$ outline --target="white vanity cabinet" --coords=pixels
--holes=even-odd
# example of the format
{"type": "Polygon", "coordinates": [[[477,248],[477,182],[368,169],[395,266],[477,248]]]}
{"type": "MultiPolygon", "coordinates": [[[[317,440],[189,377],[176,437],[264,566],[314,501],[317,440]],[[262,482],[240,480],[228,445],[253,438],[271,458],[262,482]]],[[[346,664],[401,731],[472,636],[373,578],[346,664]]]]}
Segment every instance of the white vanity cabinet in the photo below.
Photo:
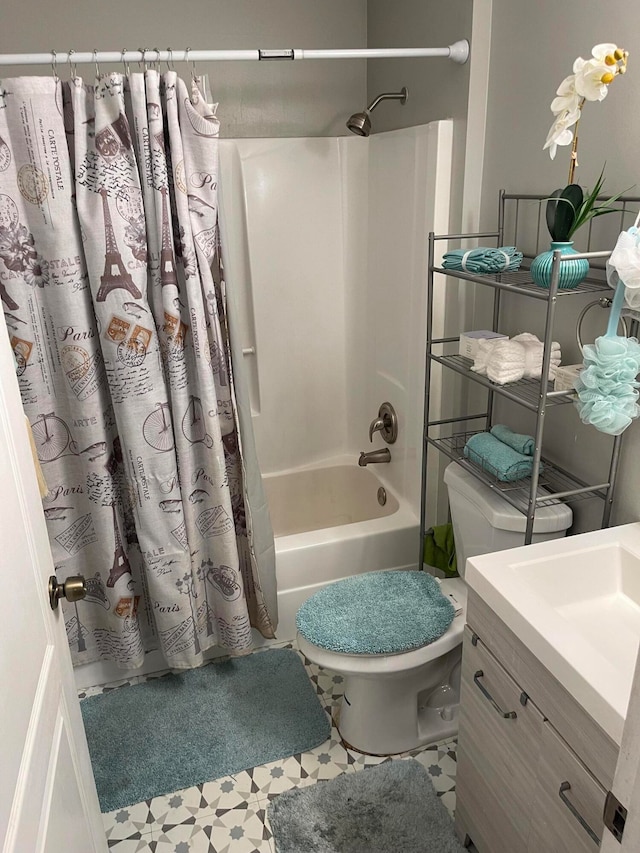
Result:
{"type": "Polygon", "coordinates": [[[607,791],[611,788],[619,748],[473,590],[469,590],[467,621],[463,649],[461,703],[456,794],[456,830],[463,843],[470,838],[481,853],[597,853],[603,830],[603,811],[607,791]]]}

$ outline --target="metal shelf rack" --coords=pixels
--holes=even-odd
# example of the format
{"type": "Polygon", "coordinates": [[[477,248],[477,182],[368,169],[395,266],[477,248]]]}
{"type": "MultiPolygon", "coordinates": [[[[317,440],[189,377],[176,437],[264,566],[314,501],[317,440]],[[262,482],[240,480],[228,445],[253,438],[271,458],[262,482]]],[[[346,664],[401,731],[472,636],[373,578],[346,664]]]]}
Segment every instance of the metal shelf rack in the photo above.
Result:
{"type": "MultiPolygon", "coordinates": [[[[421,547],[424,541],[426,506],[428,449],[432,447],[462,465],[487,486],[500,492],[506,501],[527,516],[524,544],[531,544],[536,509],[564,501],[569,503],[595,497],[603,500],[602,528],[609,526],[622,437],[613,438],[607,481],[590,485],[541,455],[546,413],[553,407],[573,402],[575,392],[556,392],[549,378],[554,322],[558,298],[575,295],[611,293],[604,275],[604,262],[611,252],[591,251],[591,227],[588,232],[586,252],[569,257],[589,259],[590,273],[586,280],[573,290],[563,290],[558,287],[560,268],[563,259],[560,251],[554,252],[550,287],[546,291],[532,281],[528,268],[531,259],[541,250],[541,228],[545,195],[511,194],[500,191],[498,226],[496,231],[467,234],[428,235],[427,326],[422,466],[421,547]],[[502,292],[506,292],[546,302],[541,380],[523,380],[499,386],[471,370],[472,362],[462,356],[443,353],[444,345],[456,342],[458,337],[433,338],[434,288],[437,277],[446,285],[446,277],[470,282],[493,289],[493,331],[499,331],[502,292]],[[490,472],[464,457],[464,446],[470,436],[479,429],[469,431],[469,421],[480,421],[482,432],[491,428],[496,395],[506,398],[536,413],[535,444],[531,476],[515,482],[502,482],[490,472]],[[495,240],[498,247],[504,244],[506,204],[511,203],[514,208],[513,244],[517,245],[520,204],[524,201],[538,202],[535,250],[525,256],[523,267],[516,272],[485,275],[447,269],[435,264],[436,246],[439,241],[495,240]],[[430,420],[430,406],[432,367],[436,363],[487,389],[486,411],[440,420],[430,420]]],[[[620,231],[625,227],[625,217],[636,213],[627,207],[640,201],[638,197],[621,197],[620,231]]],[[[638,322],[633,321],[630,334],[637,334],[638,322]]]]}

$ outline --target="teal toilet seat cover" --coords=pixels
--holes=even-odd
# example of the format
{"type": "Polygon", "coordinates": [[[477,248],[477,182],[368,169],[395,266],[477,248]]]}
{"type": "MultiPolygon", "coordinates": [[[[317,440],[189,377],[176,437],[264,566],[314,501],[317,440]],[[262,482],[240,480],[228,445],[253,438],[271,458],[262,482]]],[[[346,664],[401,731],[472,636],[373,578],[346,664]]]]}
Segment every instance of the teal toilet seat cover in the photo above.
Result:
{"type": "Polygon", "coordinates": [[[443,595],[437,582],[432,576],[422,571],[378,571],[354,576],[328,585],[309,598],[298,610],[296,622],[299,633],[312,644],[339,653],[376,655],[397,653],[421,647],[435,641],[447,631],[453,621],[455,609],[450,599],[443,595]]]}

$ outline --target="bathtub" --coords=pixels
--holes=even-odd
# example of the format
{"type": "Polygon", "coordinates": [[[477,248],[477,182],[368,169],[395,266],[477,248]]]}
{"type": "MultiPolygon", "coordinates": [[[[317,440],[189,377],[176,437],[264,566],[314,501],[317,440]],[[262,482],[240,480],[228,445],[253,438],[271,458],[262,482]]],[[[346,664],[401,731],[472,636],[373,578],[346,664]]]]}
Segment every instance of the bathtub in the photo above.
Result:
{"type": "Polygon", "coordinates": [[[264,476],[264,482],[275,539],[279,618],[278,641],[293,639],[296,633],[295,620],[297,609],[311,595],[329,583],[356,574],[385,569],[413,569],[417,568],[419,528],[417,516],[404,500],[395,496],[369,468],[362,468],[350,463],[264,476]],[[380,505],[377,492],[382,486],[386,493],[386,504],[380,505]]]}

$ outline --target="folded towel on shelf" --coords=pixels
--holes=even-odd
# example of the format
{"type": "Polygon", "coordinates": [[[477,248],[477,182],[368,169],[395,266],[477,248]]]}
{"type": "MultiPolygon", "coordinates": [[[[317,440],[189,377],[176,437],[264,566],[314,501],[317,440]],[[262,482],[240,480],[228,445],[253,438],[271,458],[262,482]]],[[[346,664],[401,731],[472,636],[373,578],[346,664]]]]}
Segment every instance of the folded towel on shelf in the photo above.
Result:
{"type": "Polygon", "coordinates": [[[491,428],[490,433],[501,442],[509,446],[523,455],[532,456],[535,449],[535,442],[533,437],[529,435],[516,433],[508,426],[501,424],[496,424],[491,428]]]}
{"type": "Polygon", "coordinates": [[[515,247],[507,246],[502,248],[479,247],[468,251],[463,249],[451,250],[443,255],[443,268],[479,274],[514,271],[519,269],[523,256],[515,247]]]}
{"type": "MultiPolygon", "coordinates": [[[[544,344],[533,333],[522,333],[511,339],[520,343],[525,347],[525,361],[524,378],[541,378],[544,344]]],[[[559,343],[554,341],[551,345],[551,353],[549,374],[549,378],[553,380],[555,378],[556,370],[561,361],[561,348],[559,343]]]]}
{"type": "Polygon", "coordinates": [[[485,471],[503,482],[512,482],[531,475],[533,466],[532,457],[520,453],[487,432],[471,435],[464,448],[464,456],[481,467],[485,471]]]}
{"type": "Polygon", "coordinates": [[[505,340],[501,338],[496,338],[492,339],[487,339],[479,341],[473,365],[471,370],[485,376],[487,372],[487,366],[490,355],[494,345],[500,340],[505,340]]]}
{"type": "Polygon", "coordinates": [[[523,378],[525,365],[525,348],[521,343],[509,340],[499,340],[492,348],[487,362],[486,375],[493,383],[502,384],[517,381],[523,378]]]}

